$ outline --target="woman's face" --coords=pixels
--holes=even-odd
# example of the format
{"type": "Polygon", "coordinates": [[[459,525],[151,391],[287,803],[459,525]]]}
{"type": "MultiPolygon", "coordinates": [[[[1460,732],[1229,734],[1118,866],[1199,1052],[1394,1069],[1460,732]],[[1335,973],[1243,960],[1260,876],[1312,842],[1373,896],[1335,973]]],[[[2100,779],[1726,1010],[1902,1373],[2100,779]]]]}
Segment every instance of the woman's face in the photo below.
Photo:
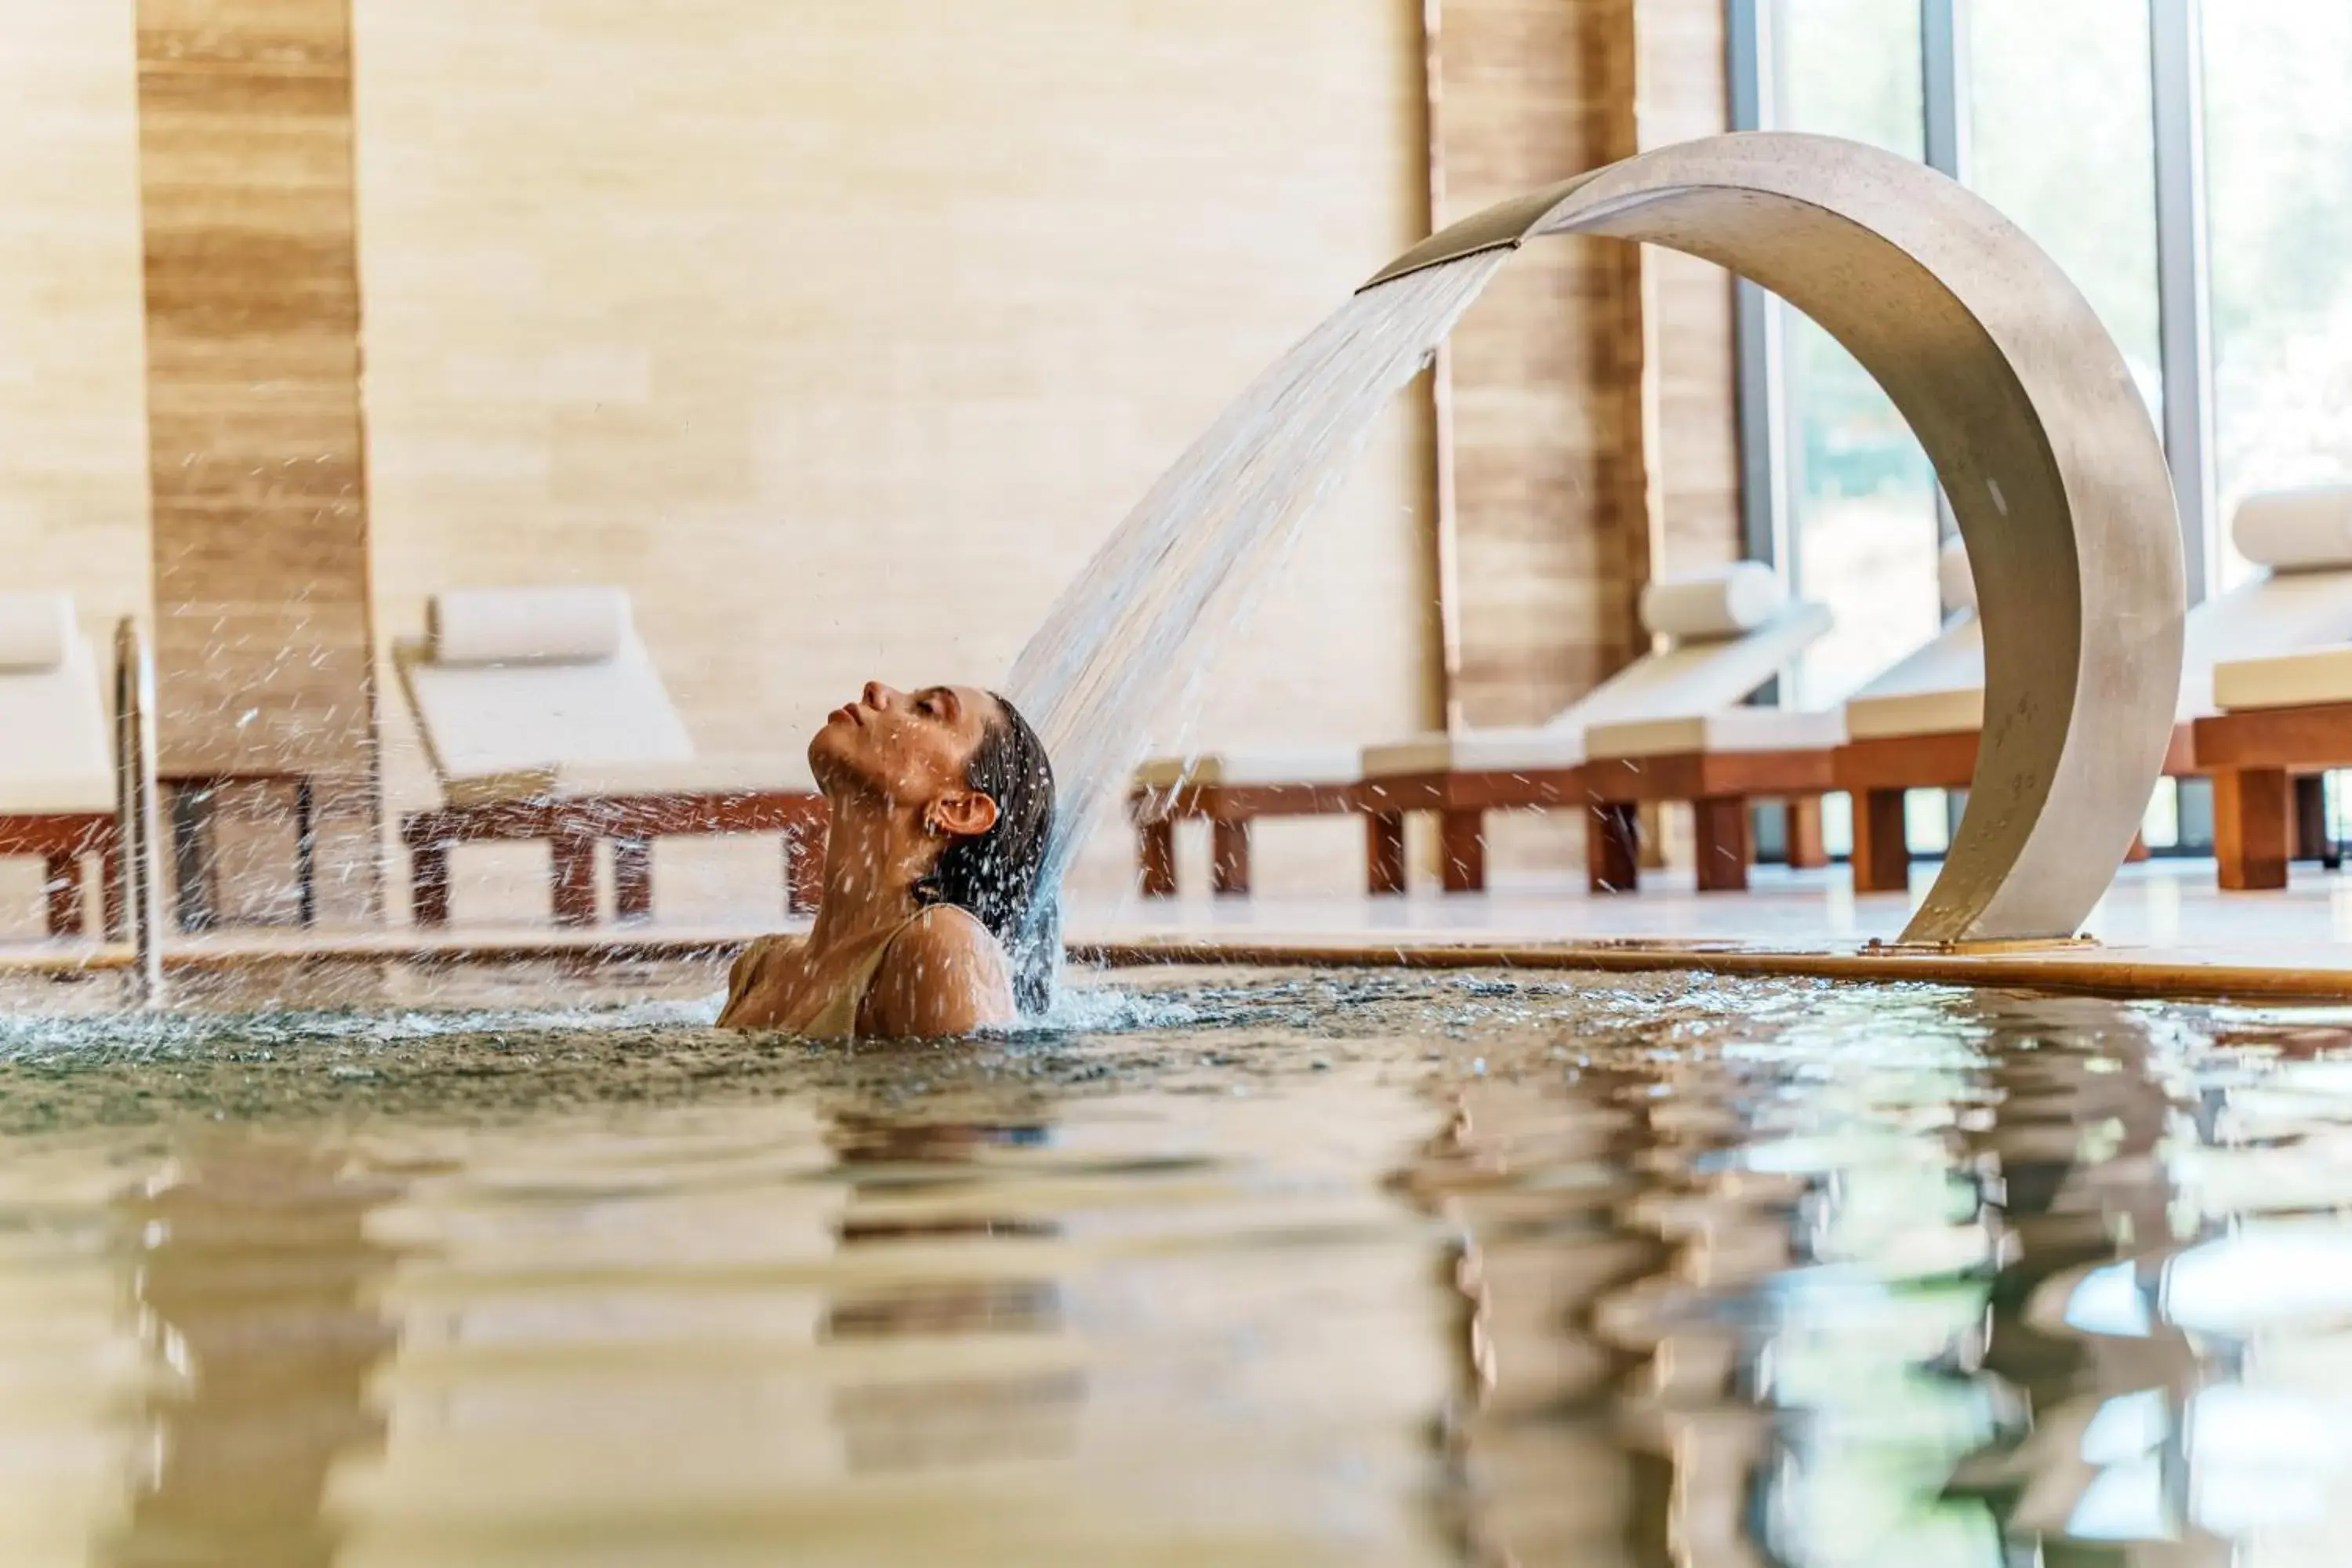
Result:
{"type": "Polygon", "coordinates": [[[898,805],[926,805],[968,791],[966,781],[971,760],[991,725],[1000,721],[999,705],[988,692],[971,687],[934,687],[909,693],[870,681],[857,701],[835,710],[810,744],[809,760],[820,788],[878,795],[898,805]]]}

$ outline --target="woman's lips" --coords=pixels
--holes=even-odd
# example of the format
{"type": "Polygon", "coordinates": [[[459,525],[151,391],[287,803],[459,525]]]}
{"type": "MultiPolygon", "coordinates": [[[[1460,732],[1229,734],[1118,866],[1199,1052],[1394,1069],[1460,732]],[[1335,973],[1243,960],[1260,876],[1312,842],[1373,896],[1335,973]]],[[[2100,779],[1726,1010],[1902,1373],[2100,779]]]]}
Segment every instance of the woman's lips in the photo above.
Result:
{"type": "Polygon", "coordinates": [[[834,721],[845,721],[862,726],[864,721],[856,704],[845,704],[834,710],[829,717],[834,721]]]}

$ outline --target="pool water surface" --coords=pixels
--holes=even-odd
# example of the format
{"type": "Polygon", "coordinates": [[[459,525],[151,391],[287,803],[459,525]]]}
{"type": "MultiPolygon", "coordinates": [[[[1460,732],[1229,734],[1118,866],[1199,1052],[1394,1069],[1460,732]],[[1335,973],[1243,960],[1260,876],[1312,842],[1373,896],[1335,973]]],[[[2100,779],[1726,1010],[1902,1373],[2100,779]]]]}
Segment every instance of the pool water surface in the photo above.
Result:
{"type": "Polygon", "coordinates": [[[1030,1563],[1848,1565],[2338,1563],[2352,1518],[2352,1013],[2187,1007],[1928,988],[1612,976],[1184,970],[1089,976],[1054,1030],[954,1045],[814,1046],[711,1030],[719,970],[683,963],[620,968],[309,966],[216,978],[158,1016],[113,1016],[110,982],[11,982],[0,1011],[0,1563],[1030,1563]]]}

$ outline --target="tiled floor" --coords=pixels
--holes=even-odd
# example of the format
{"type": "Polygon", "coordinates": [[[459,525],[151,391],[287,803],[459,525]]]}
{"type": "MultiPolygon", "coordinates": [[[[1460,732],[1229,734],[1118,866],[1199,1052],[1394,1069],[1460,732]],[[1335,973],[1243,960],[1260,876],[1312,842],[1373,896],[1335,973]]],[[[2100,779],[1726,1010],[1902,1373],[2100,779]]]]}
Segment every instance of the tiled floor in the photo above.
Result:
{"type": "MultiPolygon", "coordinates": [[[[1595,899],[1565,882],[1508,886],[1487,895],[1381,899],[1128,900],[1072,909],[1066,931],[1079,948],[1122,960],[1245,958],[1608,967],[1704,967],[1733,972],[1922,979],[2144,994],[2352,999],[2352,879],[2299,867],[2294,887],[2277,894],[2221,894],[2209,861],[2159,861],[2126,868],[2087,927],[2092,943],[1958,951],[1874,950],[1897,938],[1912,900],[1892,896],[1855,898],[1842,868],[1810,874],[1760,869],[1749,893],[1697,895],[1668,875],[1636,895],[1595,899]]],[[[457,926],[428,938],[404,929],[354,931],[226,931],[171,943],[166,960],[192,967],[307,956],[498,958],[584,952],[671,953],[718,949],[742,940],[748,928],[657,924],[617,932],[457,926]]],[[[21,942],[0,947],[0,969],[52,969],[124,963],[122,950],[21,942]]],[[[1923,896],[1931,868],[1922,868],[1912,897],[1923,896]]]]}

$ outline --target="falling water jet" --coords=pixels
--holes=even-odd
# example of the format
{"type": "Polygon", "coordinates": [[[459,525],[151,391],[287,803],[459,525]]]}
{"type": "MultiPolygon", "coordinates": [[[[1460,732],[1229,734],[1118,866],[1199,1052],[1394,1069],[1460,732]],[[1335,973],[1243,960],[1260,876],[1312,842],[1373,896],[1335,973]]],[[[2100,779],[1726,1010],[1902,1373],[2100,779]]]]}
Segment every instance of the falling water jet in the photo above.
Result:
{"type": "Polygon", "coordinates": [[[1202,628],[1227,626],[1363,439],[1381,405],[1417,371],[1503,260],[1530,237],[1576,232],[1664,245],[1711,260],[1781,295],[1835,336],[1881,383],[1934,460],[1972,559],[1986,633],[1986,715],[1969,805],[1937,882],[1904,935],[1915,942],[2056,938],[2076,931],[2120,865],[2163,763],[2178,688],[2186,595],[2177,513],[2162,451],[2120,353],[2077,289],[2024,233],[1958,184],[1906,159],[1835,138],[1755,132],[1664,147],[1481,211],[1402,256],[1250,387],[1158,482],[1062,596],[1017,660],[1007,692],[1036,722],[1060,770],[1065,804],[1044,886],[1056,891],[1077,848],[1171,707],[1181,723],[1206,662],[1202,628]]]}
{"type": "Polygon", "coordinates": [[[1064,594],[1016,662],[1006,692],[1047,738],[1060,781],[1064,820],[1049,870],[1057,882],[1079,842],[1075,827],[1104,807],[1133,763],[1149,717],[1187,705],[1206,665],[1205,633],[1233,625],[1318,502],[1345,473],[1387,400],[1417,373],[1503,258],[1493,255],[1466,258],[1389,288],[1358,293],[1253,383],[1160,479],[1064,594]]]}

